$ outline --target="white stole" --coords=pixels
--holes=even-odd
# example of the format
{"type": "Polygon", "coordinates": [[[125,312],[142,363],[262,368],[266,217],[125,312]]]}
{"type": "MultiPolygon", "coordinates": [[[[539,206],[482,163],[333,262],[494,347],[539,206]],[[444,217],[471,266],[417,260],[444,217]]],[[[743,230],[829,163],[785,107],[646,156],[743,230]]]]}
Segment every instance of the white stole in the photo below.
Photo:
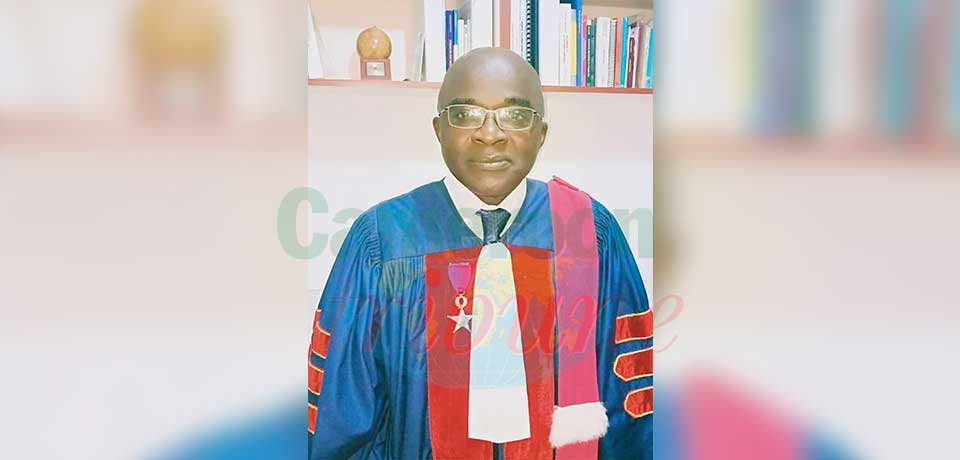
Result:
{"type": "Polygon", "coordinates": [[[530,438],[529,410],[525,372],[522,350],[522,337],[518,314],[516,292],[510,252],[503,243],[493,243],[483,247],[476,267],[471,326],[470,373],[468,428],[468,438],[501,443],[530,438]]]}

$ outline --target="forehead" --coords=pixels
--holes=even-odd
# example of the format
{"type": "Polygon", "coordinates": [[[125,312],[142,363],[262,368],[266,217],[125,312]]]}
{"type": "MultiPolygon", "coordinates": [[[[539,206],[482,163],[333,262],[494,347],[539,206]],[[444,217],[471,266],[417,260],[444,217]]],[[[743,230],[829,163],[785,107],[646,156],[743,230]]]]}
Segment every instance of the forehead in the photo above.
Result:
{"type": "Polygon", "coordinates": [[[533,109],[542,110],[542,94],[540,93],[539,82],[531,82],[527,79],[519,78],[513,73],[503,73],[480,72],[463,75],[448,85],[441,101],[441,105],[447,105],[454,101],[463,101],[468,100],[475,104],[489,108],[495,108],[510,105],[531,105],[533,109]],[[527,104],[516,104],[520,101],[528,101],[527,104]]]}

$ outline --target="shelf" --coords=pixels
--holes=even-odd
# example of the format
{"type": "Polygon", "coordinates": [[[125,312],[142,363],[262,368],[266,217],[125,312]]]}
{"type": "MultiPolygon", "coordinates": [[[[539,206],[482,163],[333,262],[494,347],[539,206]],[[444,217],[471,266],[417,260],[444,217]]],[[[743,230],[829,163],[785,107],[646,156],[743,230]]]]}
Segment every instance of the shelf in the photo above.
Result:
{"type": "Polygon", "coordinates": [[[613,7],[620,8],[628,8],[650,10],[654,9],[653,0],[584,0],[584,5],[588,7],[593,6],[613,7]]]}
{"type": "MultiPolygon", "coordinates": [[[[430,82],[396,81],[361,80],[329,79],[308,79],[308,86],[362,87],[406,88],[413,89],[440,89],[440,83],[430,82]]],[[[553,93],[596,93],[619,94],[642,94],[653,95],[653,89],[639,88],[607,88],[585,87],[559,86],[543,86],[544,92],[553,93]]]]}

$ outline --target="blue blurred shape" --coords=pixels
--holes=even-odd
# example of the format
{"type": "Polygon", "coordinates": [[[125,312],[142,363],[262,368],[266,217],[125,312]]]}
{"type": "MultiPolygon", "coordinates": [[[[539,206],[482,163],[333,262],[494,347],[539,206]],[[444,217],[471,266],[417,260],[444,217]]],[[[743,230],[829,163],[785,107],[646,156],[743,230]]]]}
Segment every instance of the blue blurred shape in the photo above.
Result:
{"type": "Polygon", "coordinates": [[[754,45],[758,47],[759,81],[755,126],[760,134],[776,136],[792,136],[808,134],[812,128],[815,110],[813,92],[816,67],[815,53],[818,37],[815,19],[817,3],[806,0],[772,0],[759,3],[759,41],[754,45]]]}
{"type": "Polygon", "coordinates": [[[803,459],[808,460],[853,460],[858,459],[849,450],[845,448],[831,436],[817,430],[815,430],[806,434],[805,451],[803,455],[803,459]]]}
{"type": "Polygon", "coordinates": [[[306,405],[299,399],[283,405],[270,413],[262,416],[254,417],[235,423],[231,423],[181,443],[179,447],[150,458],[156,460],[302,460],[306,458],[307,435],[306,426],[307,416],[306,405]]]}

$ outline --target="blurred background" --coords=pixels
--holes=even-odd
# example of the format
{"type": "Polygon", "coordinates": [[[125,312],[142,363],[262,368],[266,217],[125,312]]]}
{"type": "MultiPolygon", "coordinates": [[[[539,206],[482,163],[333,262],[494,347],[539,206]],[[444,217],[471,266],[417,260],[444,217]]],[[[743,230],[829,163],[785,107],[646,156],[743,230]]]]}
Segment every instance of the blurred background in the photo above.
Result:
{"type": "MultiPolygon", "coordinates": [[[[949,458],[960,402],[952,394],[960,375],[952,366],[960,342],[955,263],[960,259],[960,4],[954,0],[738,1],[689,0],[655,3],[658,27],[653,105],[653,195],[658,391],[671,394],[656,419],[685,422],[690,438],[658,440],[657,452],[691,458],[949,458]],[[740,452],[701,435],[724,425],[748,441],[785,432],[804,438],[805,454],[792,457],[768,442],[740,452]]],[[[157,458],[199,443],[231,443],[230,432],[285,436],[283,411],[303,400],[303,360],[311,316],[308,263],[284,250],[278,213],[290,191],[311,185],[309,153],[326,145],[309,136],[303,2],[252,0],[57,0],[41,3],[0,0],[0,366],[4,369],[0,402],[5,458],[157,458]]],[[[299,241],[308,241],[307,218],[295,220],[299,241]]],[[[290,458],[287,453],[267,450],[263,458],[290,458]]],[[[579,159],[563,157],[571,169],[579,159]]]]}

